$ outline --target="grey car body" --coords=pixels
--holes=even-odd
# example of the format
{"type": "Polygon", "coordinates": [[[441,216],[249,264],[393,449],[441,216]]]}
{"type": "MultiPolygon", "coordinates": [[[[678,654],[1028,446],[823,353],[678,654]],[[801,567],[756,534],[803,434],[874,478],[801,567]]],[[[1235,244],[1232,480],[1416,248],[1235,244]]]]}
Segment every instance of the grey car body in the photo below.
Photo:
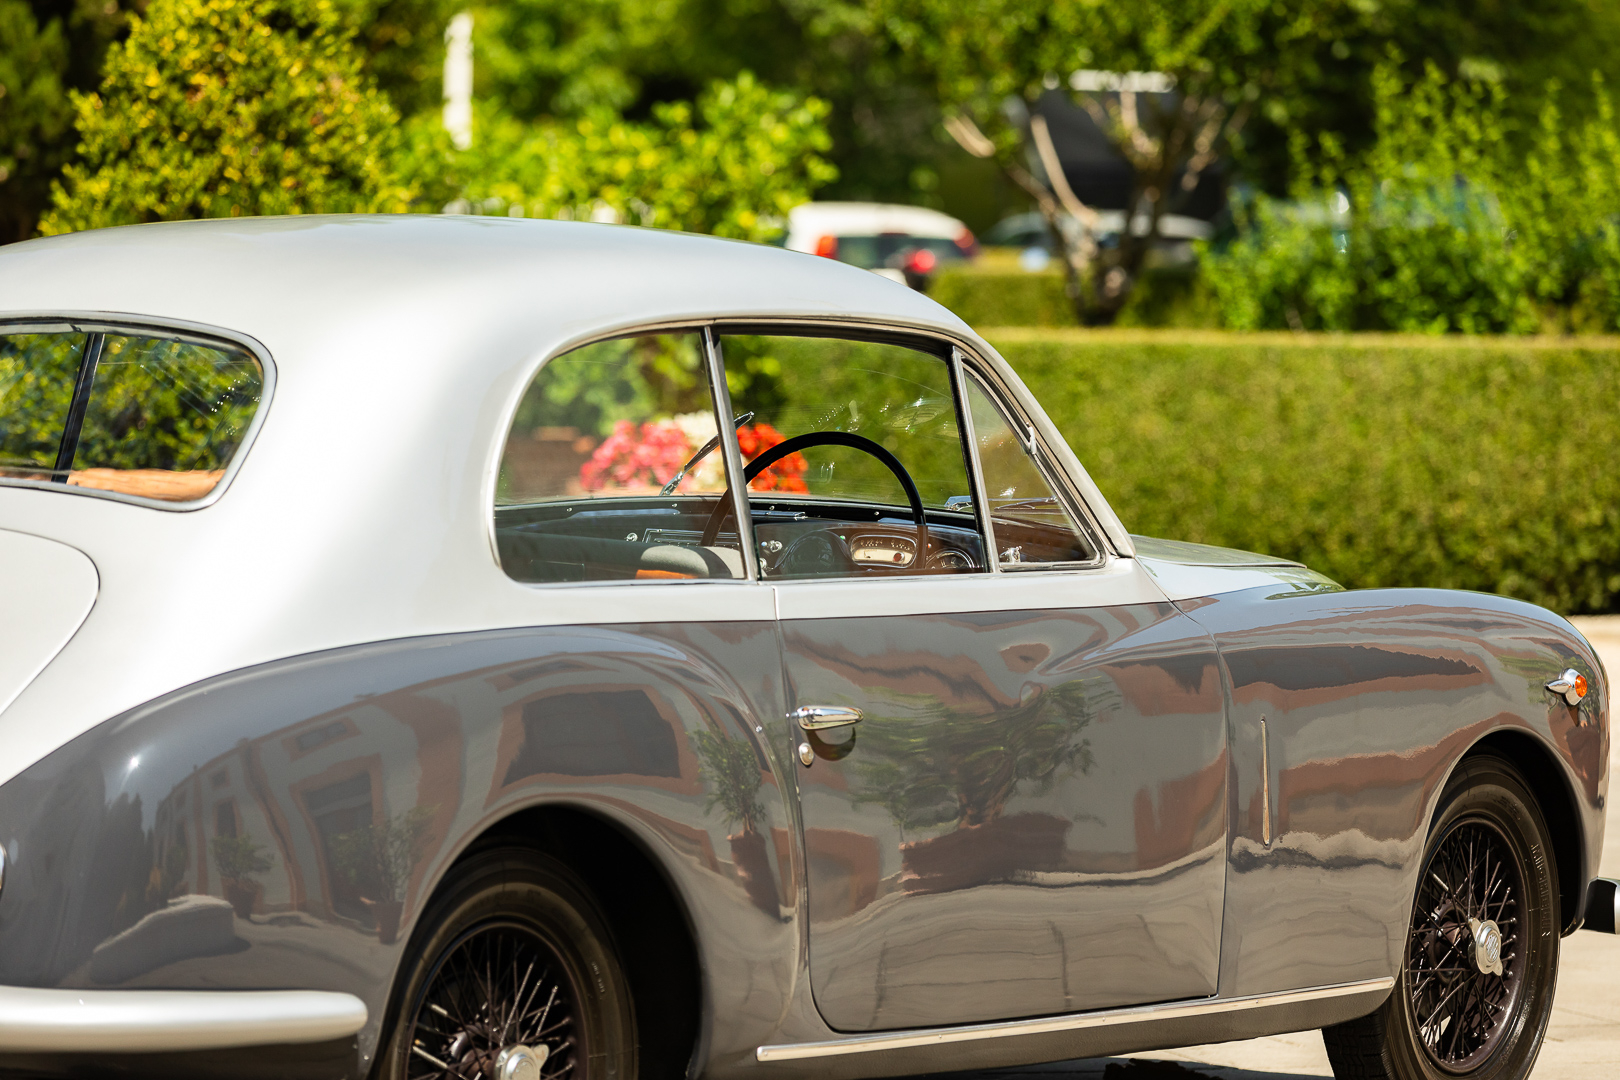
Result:
{"type": "Polygon", "coordinates": [[[0,840],[0,1068],[360,1076],[370,1067],[417,917],[466,852],[492,834],[542,838],[593,884],[628,962],[645,1043],[672,1076],[877,1076],[1080,1057],[1318,1027],[1370,1012],[1397,975],[1429,820],[1448,776],[1483,746],[1511,755],[1531,783],[1554,844],[1564,932],[1577,929],[1602,845],[1609,730],[1607,679],[1588,643],[1558,615],[1504,597],[1420,589],[1350,591],[1283,559],[1129,536],[1049,420],[990,345],[925,297],[829,260],[725,241],[606,226],[466,219],[354,217],[150,225],[13,245],[0,252],[0,318],[204,333],[242,343],[274,373],[256,427],[209,503],[183,509],[42,484],[0,483],[0,530],[82,609],[1,689],[0,840]],[[1005,395],[1101,552],[1087,568],[876,582],[706,581],[524,585],[502,572],[490,509],[497,465],[519,396],[548,359],[615,333],[737,324],[884,334],[937,345],[1005,395]],[[938,706],[907,730],[947,786],[948,826],[884,810],[861,749],[885,745],[869,719],[850,745],[817,742],[807,767],[789,713],[828,699],[877,705],[902,691],[938,706]],[[758,815],[741,831],[719,811],[695,732],[745,742],[759,763],[758,815]],[[220,803],[271,853],[263,897],[236,907],[207,838],[220,803]],[[1011,772],[1001,780],[951,771],[986,748],[986,731],[1011,772]],[[1545,685],[1568,668],[1584,674],[1590,692],[1573,706],[1545,685]],[[1033,767],[1059,713],[1065,773],[1033,767]],[[344,858],[370,858],[373,887],[359,891],[344,858]],[[151,895],[156,880],[184,880],[182,895],[151,895]]]}

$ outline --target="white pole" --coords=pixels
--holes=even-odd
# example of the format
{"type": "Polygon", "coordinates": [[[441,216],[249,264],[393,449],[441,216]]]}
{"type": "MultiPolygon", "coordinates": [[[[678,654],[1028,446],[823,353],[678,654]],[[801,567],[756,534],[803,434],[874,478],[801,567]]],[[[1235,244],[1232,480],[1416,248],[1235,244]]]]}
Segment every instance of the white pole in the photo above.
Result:
{"type": "Polygon", "coordinates": [[[457,149],[469,148],[472,138],[472,92],[473,74],[472,35],[473,19],[469,12],[460,12],[450,20],[444,35],[447,48],[443,73],[443,124],[457,149]]]}

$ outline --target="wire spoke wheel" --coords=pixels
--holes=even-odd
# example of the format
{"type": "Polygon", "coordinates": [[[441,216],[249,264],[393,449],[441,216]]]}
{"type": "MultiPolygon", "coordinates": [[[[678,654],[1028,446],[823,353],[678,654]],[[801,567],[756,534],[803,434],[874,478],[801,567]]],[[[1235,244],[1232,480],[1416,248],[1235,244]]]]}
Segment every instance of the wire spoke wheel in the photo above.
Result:
{"type": "Polygon", "coordinates": [[[594,896],[570,868],[543,854],[520,848],[491,846],[466,858],[424,912],[401,971],[389,1033],[373,1080],[636,1080],[638,1056],[634,1006],[625,971],[594,896]]]}
{"type": "Polygon", "coordinates": [[[577,995],[559,958],[533,930],[515,923],[493,923],[472,930],[451,947],[432,976],[415,1015],[410,1040],[409,1080],[509,1080],[501,1074],[531,1075],[537,1080],[560,1080],[571,1075],[580,1056],[574,1011],[577,995]],[[525,1060],[521,1067],[514,1062],[520,1056],[525,1060]]]}
{"type": "Polygon", "coordinates": [[[1377,1010],[1323,1028],[1323,1040],[1337,1080],[1529,1080],[1550,1018],[1558,968],[1559,932],[1563,925],[1556,856],[1543,815],[1515,763],[1491,751],[1465,757],[1442,788],[1418,870],[1395,989],[1377,1010]]]}
{"type": "Polygon", "coordinates": [[[1449,1072],[1467,1073],[1492,1053],[1513,1011],[1523,979],[1519,942],[1524,883],[1516,852],[1501,831],[1483,818],[1469,817],[1455,823],[1437,845],[1420,881],[1414,919],[1407,945],[1407,991],[1419,1041],[1434,1063],[1449,1072]]]}

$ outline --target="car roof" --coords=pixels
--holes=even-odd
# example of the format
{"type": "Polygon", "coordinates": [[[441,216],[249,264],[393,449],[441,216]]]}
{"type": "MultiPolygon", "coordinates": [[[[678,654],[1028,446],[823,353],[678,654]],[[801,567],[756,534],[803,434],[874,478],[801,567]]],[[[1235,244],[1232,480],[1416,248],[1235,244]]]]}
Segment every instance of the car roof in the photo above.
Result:
{"type": "Polygon", "coordinates": [[[256,337],[283,363],[299,363],[296,349],[283,360],[278,340],[328,333],[388,316],[525,329],[550,341],[595,333],[615,324],[716,315],[799,315],[807,317],[870,317],[959,332],[968,330],[958,318],[916,292],[851,267],[764,245],[644,228],[577,222],[427,215],[351,215],[226,219],[144,225],[77,233],[0,247],[0,315],[48,311],[123,312],[213,325],[256,337]]]}

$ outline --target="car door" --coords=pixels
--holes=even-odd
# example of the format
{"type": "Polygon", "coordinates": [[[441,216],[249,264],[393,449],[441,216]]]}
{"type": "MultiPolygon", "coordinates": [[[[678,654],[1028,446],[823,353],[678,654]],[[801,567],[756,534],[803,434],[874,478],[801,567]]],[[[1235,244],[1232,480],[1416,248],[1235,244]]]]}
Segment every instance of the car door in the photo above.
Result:
{"type": "Polygon", "coordinates": [[[1216,990],[1224,872],[1226,761],[1222,686],[1211,639],[1164,598],[1133,559],[1109,556],[1024,419],[992,378],[966,370],[950,350],[891,342],[776,334],[723,335],[728,378],[735,388],[749,368],[777,369],[794,391],[782,405],[734,391],[736,414],[754,414],[739,439],[755,479],[748,497],[765,580],[776,582],[790,731],[801,761],[797,776],[807,873],[811,983],[820,1013],[835,1030],[864,1031],[958,1024],[1204,996],[1216,990]],[[770,440],[797,448],[764,466],[770,440]]]}

